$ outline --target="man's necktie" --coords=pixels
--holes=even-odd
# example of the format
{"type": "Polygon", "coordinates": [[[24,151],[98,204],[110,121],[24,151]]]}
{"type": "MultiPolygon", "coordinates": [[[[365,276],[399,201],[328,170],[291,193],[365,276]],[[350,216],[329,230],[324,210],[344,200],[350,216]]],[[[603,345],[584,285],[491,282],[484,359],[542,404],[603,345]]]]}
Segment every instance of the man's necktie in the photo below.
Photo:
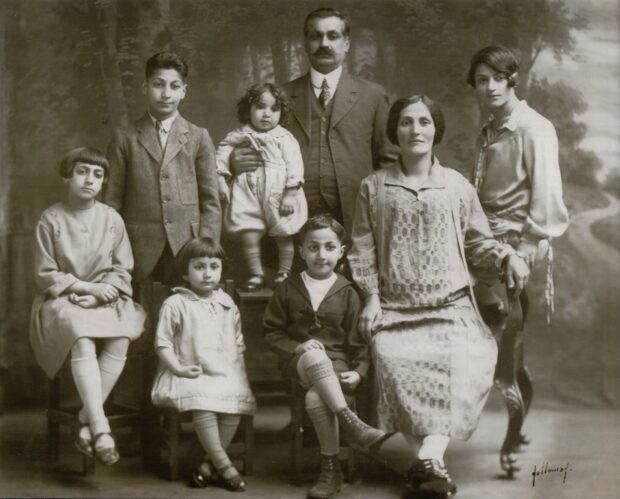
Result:
{"type": "Polygon", "coordinates": [[[168,133],[163,127],[161,122],[157,120],[156,125],[156,129],[158,137],[159,142],[161,146],[162,150],[164,150],[166,145],[167,137],[167,133],[168,133]]]}
{"type": "Polygon", "coordinates": [[[331,95],[329,87],[325,78],[321,86],[321,91],[319,97],[319,101],[323,109],[325,109],[331,97],[331,95]]]}

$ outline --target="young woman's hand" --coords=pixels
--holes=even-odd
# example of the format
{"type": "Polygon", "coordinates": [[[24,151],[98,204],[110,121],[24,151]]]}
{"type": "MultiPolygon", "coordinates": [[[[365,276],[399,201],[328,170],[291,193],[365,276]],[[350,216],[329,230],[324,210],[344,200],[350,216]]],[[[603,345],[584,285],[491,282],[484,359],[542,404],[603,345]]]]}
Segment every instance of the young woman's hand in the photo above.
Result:
{"type": "Polygon", "coordinates": [[[358,329],[367,342],[370,342],[373,333],[377,324],[382,317],[382,313],[379,296],[378,294],[373,294],[368,297],[364,306],[359,316],[358,323],[358,329]]]}
{"type": "Polygon", "coordinates": [[[294,213],[295,205],[295,191],[286,190],[283,195],[280,206],[279,211],[280,216],[286,216],[290,215],[294,213]]]}
{"type": "Polygon", "coordinates": [[[505,272],[506,276],[506,281],[508,289],[514,292],[515,296],[518,296],[524,289],[528,281],[530,272],[528,263],[523,258],[516,254],[512,254],[507,261],[505,272]]]}
{"type": "Polygon", "coordinates": [[[522,257],[528,265],[530,269],[532,269],[536,261],[538,250],[539,243],[530,241],[522,238],[516,250],[518,255],[522,257]]]}
{"type": "Polygon", "coordinates": [[[70,302],[83,308],[94,308],[99,305],[99,301],[95,296],[91,295],[78,295],[75,293],[71,293],[69,296],[69,300],[70,302]]]}
{"type": "Polygon", "coordinates": [[[339,377],[340,383],[342,387],[344,392],[353,392],[361,382],[361,377],[359,373],[355,371],[347,371],[342,373],[341,373],[339,377]]]}
{"type": "Polygon", "coordinates": [[[203,371],[201,367],[197,365],[188,365],[186,366],[181,366],[176,369],[175,375],[186,378],[197,378],[203,371]]]}
{"type": "Polygon", "coordinates": [[[91,283],[90,293],[97,298],[100,302],[107,303],[114,302],[119,298],[119,294],[118,289],[110,284],[104,283],[91,283]]]}
{"type": "Polygon", "coordinates": [[[315,349],[321,350],[325,350],[324,345],[319,341],[315,339],[311,339],[297,346],[295,350],[296,354],[300,355],[308,351],[315,349]]]}

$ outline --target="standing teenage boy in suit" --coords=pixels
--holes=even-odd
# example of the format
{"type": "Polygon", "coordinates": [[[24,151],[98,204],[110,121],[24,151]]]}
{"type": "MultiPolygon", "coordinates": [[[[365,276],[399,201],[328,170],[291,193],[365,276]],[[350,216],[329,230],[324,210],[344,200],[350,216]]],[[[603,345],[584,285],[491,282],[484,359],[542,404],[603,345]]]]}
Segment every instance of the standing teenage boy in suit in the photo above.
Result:
{"type": "Polygon", "coordinates": [[[194,237],[207,236],[219,241],[221,225],[221,216],[218,196],[213,143],[206,129],[198,127],[184,119],[176,110],[186,94],[188,67],[184,60],[174,53],[161,52],[152,56],[146,63],[146,79],[143,87],[149,108],[141,118],[128,128],[116,131],[108,149],[108,159],[110,163],[110,178],[104,193],[104,202],[118,210],[124,218],[135,258],[134,282],[139,285],[146,279],[172,284],[174,280],[174,257],[185,243],[194,237]]]}

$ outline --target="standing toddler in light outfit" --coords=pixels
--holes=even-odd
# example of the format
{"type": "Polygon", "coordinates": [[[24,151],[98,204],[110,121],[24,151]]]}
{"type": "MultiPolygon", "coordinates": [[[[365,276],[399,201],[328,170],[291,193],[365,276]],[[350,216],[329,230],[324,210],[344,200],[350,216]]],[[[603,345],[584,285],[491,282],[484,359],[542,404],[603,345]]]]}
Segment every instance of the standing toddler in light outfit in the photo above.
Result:
{"type": "Polygon", "coordinates": [[[264,274],[260,254],[260,241],[265,232],[274,237],[278,247],[279,264],[276,284],[285,280],[291,268],[294,255],[293,235],[297,233],[307,218],[307,205],[302,188],[304,173],[303,162],[299,144],[291,133],[280,125],[285,122],[288,111],[288,102],[285,92],[271,83],[252,85],[238,104],[238,119],[244,125],[230,132],[218,145],[216,153],[216,165],[219,176],[219,187],[220,199],[228,204],[225,216],[225,228],[228,233],[239,236],[250,274],[245,286],[250,291],[264,286],[264,274]],[[231,188],[227,182],[230,178],[229,157],[234,148],[242,144],[250,145],[260,152],[264,165],[254,171],[241,173],[233,178],[231,188]]]}
{"type": "Polygon", "coordinates": [[[231,297],[218,287],[225,255],[220,245],[209,238],[195,238],[186,244],[177,257],[179,270],[190,288],[178,287],[172,289],[176,293],[165,300],[161,308],[156,333],[156,348],[160,363],[151,395],[155,406],[173,407],[181,412],[192,411],[194,428],[206,454],[206,460],[195,469],[192,475],[192,485],[205,488],[215,477],[215,470],[225,487],[234,491],[245,490],[246,483],[232,464],[226,451],[237,429],[242,414],[253,414],[257,406],[248,382],[243,355],[245,349],[239,311],[231,297]]]}

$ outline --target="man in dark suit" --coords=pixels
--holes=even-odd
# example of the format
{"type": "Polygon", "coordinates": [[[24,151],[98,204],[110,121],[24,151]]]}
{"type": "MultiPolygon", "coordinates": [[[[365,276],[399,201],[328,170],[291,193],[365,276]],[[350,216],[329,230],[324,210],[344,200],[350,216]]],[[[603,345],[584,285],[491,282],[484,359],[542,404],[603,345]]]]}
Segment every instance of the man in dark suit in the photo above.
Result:
{"type": "MultiPolygon", "coordinates": [[[[283,86],[291,101],[292,116],[286,126],[293,134],[300,144],[304,161],[305,177],[304,191],[307,199],[310,216],[326,211],[343,223],[346,230],[350,234],[357,193],[362,179],[377,169],[393,162],[395,156],[385,136],[385,126],[388,108],[388,99],[385,90],[379,85],[350,75],[343,67],[350,45],[350,29],[348,20],[339,12],[330,8],[322,8],[309,13],[304,24],[305,46],[311,67],[307,73],[283,86]]],[[[231,158],[231,165],[235,173],[251,170],[263,164],[258,155],[250,147],[236,149],[231,158]]]]}

